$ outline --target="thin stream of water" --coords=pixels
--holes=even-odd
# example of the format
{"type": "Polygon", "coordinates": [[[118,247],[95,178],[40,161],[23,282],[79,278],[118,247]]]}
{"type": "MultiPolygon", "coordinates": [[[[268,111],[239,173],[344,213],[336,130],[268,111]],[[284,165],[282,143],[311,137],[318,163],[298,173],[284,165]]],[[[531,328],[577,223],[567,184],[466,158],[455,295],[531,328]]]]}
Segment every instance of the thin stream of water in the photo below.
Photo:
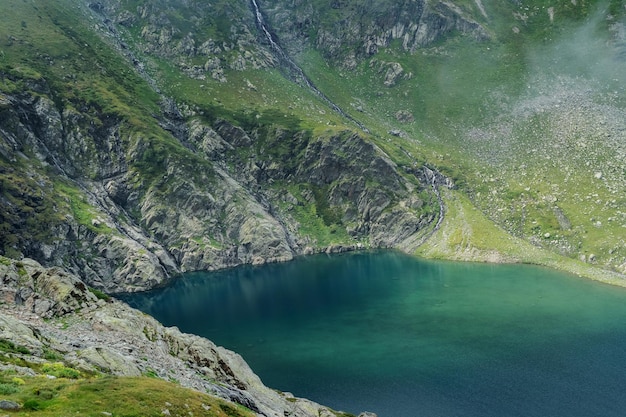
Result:
{"type": "Polygon", "coordinates": [[[354,123],[365,132],[370,132],[363,124],[345,112],[336,104],[331,100],[315,86],[299,65],[294,62],[280,45],[271,31],[264,19],[259,5],[256,0],[251,0],[251,3],[257,25],[260,30],[269,43],[271,47],[278,55],[281,60],[285,63],[289,70],[296,74],[296,78],[301,81],[313,92],[318,96],[334,111],[354,123]]]}

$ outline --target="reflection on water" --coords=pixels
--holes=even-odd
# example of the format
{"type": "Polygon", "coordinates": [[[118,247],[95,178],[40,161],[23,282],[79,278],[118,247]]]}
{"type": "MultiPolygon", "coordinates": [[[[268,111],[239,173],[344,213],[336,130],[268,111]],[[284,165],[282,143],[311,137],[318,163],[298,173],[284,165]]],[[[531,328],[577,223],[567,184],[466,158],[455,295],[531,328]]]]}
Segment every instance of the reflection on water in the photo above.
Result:
{"type": "Polygon", "coordinates": [[[267,385],[346,411],[372,410],[381,417],[404,416],[531,416],[624,416],[626,401],[626,291],[541,268],[517,265],[493,265],[422,261],[394,252],[378,252],[302,258],[290,263],[238,268],[221,272],[188,274],[167,288],[125,297],[126,301],[168,325],[177,325],[182,331],[199,334],[242,354],[267,385]]]}

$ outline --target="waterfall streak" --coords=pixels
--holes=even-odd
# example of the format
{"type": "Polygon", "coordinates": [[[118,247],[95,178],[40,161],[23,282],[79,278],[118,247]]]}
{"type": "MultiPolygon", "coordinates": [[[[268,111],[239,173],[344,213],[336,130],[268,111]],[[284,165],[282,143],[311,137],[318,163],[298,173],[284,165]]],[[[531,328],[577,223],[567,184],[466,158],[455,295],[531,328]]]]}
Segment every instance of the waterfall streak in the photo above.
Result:
{"type": "Polygon", "coordinates": [[[306,86],[324,101],[336,112],[342,116],[356,124],[362,130],[367,133],[370,131],[361,123],[346,113],[315,86],[300,67],[295,63],[281,47],[273,36],[264,19],[259,6],[256,0],[251,0],[258,27],[264,34],[271,46],[281,59],[292,72],[296,74],[296,78],[302,80],[306,86]]]}

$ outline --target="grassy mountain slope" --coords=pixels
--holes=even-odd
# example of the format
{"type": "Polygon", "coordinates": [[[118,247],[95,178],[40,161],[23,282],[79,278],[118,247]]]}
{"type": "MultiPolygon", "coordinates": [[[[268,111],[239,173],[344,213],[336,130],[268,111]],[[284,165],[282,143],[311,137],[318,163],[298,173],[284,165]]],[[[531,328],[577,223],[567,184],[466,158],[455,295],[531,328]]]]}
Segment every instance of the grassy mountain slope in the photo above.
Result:
{"type": "MultiPolygon", "coordinates": [[[[455,182],[486,215],[512,235],[556,253],[621,272],[625,272],[623,193],[626,182],[624,162],[624,7],[617,1],[552,2],[544,1],[508,2],[457,2],[455,8],[411,2],[382,3],[341,2],[260,3],[263,12],[282,45],[323,93],[372,132],[371,138],[400,165],[428,163],[453,178],[455,182]],[[428,36],[420,37],[409,31],[412,24],[425,26],[428,36]]],[[[280,72],[280,62],[266,60],[264,69],[232,64],[234,51],[223,50],[219,56],[223,65],[220,77],[203,76],[181,77],[179,71],[166,71],[158,59],[153,61],[154,74],[165,79],[169,94],[243,123],[261,119],[274,124],[282,117],[316,130],[352,128],[300,84],[289,83],[280,72]]],[[[250,11],[242,11],[228,31],[203,35],[192,29],[186,33],[196,47],[209,40],[234,44],[233,33],[254,33],[250,11]]],[[[149,39],[137,30],[149,21],[149,17],[133,23],[129,31],[139,50],[154,50],[149,39]]],[[[261,33],[256,40],[239,47],[239,55],[260,48],[272,53],[261,33]]],[[[190,53],[190,60],[201,66],[205,58],[190,53]]],[[[176,54],[175,47],[164,47],[158,55],[176,54]]],[[[115,13],[133,13],[133,7],[120,6],[115,13]]],[[[183,40],[188,28],[181,28],[178,37],[183,40]]],[[[192,64],[178,64],[186,72],[192,64]]]]}
{"type": "Polygon", "coordinates": [[[423,164],[440,169],[490,219],[512,235],[556,253],[623,273],[626,266],[622,228],[626,223],[623,207],[624,173],[624,7],[618,2],[472,2],[442,3],[406,2],[369,4],[358,2],[258,3],[274,37],[322,93],[369,131],[368,135],[332,109],[267,41],[248,2],[165,2],[157,4],[114,1],[76,3],[57,0],[40,4],[26,2],[3,5],[2,91],[3,165],[3,254],[27,256],[88,272],[92,284],[112,291],[121,280],[128,289],[152,285],[179,271],[287,259],[296,254],[338,245],[409,246],[411,232],[424,234],[438,212],[436,199],[419,173],[423,164]],[[369,158],[379,158],[394,171],[394,186],[386,186],[376,169],[362,177],[369,158]],[[386,223],[404,219],[391,238],[383,236],[386,223]],[[155,278],[146,285],[137,265],[146,265],[155,278]],[[349,130],[378,148],[347,145],[356,139],[349,130]],[[314,160],[322,148],[328,157],[314,160]]]}
{"type": "Polygon", "coordinates": [[[2,253],[15,257],[33,257],[45,263],[65,266],[83,275],[90,284],[107,291],[131,291],[149,288],[182,271],[222,268],[241,264],[288,260],[301,253],[369,246],[409,246],[432,225],[438,211],[437,202],[417,165],[407,172],[361,134],[352,133],[353,125],[332,112],[321,97],[284,77],[270,52],[256,40],[253,15],[248,9],[226,3],[181,5],[177,3],[146,6],[116,2],[82,4],[56,0],[41,5],[27,2],[2,5],[13,24],[2,27],[7,41],[2,52],[2,171],[5,187],[2,191],[2,253]],[[217,10],[233,18],[233,25],[204,31],[207,22],[183,19],[217,10]],[[202,28],[193,35],[182,32],[190,27],[202,28]]]}
{"type": "MultiPolygon", "coordinates": [[[[303,2],[259,1],[264,16],[286,52],[320,91],[354,120],[342,117],[273,49],[257,26],[249,1],[89,1],[49,0],[0,2],[0,254],[13,258],[32,257],[47,265],[60,265],[75,272],[90,285],[110,292],[149,289],[182,271],[286,260],[298,254],[373,246],[396,247],[428,257],[462,260],[533,262],[622,285],[626,271],[625,214],[626,164],[625,9],[621,1],[529,1],[461,0],[452,2],[332,0],[303,2]],[[442,190],[445,217],[436,231],[440,207],[428,166],[452,180],[456,190],[442,190]]],[[[153,391],[143,399],[161,414],[163,384],[150,379],[41,381],[0,373],[0,386],[14,399],[50,414],[62,409],[81,412],[94,391],[112,394],[106,401],[116,403],[112,382],[128,390],[153,391]]],[[[244,415],[248,412],[196,394],[179,393],[188,402],[168,401],[171,411],[210,405],[215,415],[244,415]]],[[[3,364],[19,361],[20,353],[1,345],[3,364]]],[[[129,403],[102,411],[144,413],[129,403]]],[[[24,277],[16,269],[14,285],[24,277]]]]}
{"type": "MultiPolygon", "coordinates": [[[[459,186],[486,215],[510,233],[536,245],[575,259],[581,259],[624,272],[626,257],[624,250],[624,189],[626,185],[624,158],[626,139],[624,131],[625,66],[624,55],[624,6],[619,2],[469,2],[458,5],[486,28],[489,37],[477,42],[472,36],[446,36],[418,49],[407,48],[404,39],[389,35],[374,53],[364,52],[367,38],[352,44],[361,54],[353,68],[346,69],[342,53],[333,54],[333,45],[317,32],[301,33],[298,61],[315,82],[354,117],[360,119],[375,132],[379,144],[387,149],[400,148],[453,176],[459,186]],[[389,71],[394,65],[403,71],[394,79],[389,79],[389,71]]],[[[307,16],[313,21],[308,28],[332,26],[347,19],[346,15],[357,16],[371,25],[383,18],[373,11],[350,11],[348,6],[338,9],[344,14],[329,23],[324,4],[316,4],[307,16]]],[[[276,24],[279,35],[296,28],[276,24]]],[[[306,13],[307,6],[299,5],[294,13],[306,13]]],[[[384,24],[379,24],[380,32],[384,33],[384,24]]]]}

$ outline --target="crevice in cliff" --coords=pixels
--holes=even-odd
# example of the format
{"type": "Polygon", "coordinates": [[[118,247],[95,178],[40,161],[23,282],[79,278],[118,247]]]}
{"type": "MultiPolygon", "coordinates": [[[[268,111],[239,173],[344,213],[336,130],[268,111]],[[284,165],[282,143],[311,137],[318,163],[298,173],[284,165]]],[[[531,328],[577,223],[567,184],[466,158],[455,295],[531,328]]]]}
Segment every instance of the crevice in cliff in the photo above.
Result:
{"type": "Polygon", "coordinates": [[[448,188],[452,188],[452,184],[450,179],[442,175],[439,171],[434,168],[429,168],[426,164],[423,168],[424,175],[426,179],[431,185],[432,189],[436,196],[439,204],[439,214],[437,222],[431,233],[431,235],[437,231],[440,227],[443,221],[445,214],[445,206],[442,198],[440,192],[439,188],[442,184],[448,187],[448,188]]]}

